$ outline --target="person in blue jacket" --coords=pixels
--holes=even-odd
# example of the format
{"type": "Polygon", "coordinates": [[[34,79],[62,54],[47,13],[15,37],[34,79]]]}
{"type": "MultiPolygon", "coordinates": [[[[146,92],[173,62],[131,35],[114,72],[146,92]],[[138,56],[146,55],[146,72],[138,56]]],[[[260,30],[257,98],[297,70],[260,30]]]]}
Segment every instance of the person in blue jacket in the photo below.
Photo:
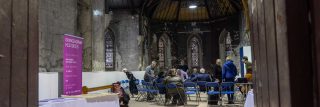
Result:
{"type": "MultiPolygon", "coordinates": [[[[222,71],[222,78],[224,82],[234,82],[235,78],[237,74],[237,69],[233,62],[234,61],[232,61],[230,56],[229,55],[226,59],[226,61],[223,66],[222,71]]],[[[228,94],[228,103],[230,104],[234,104],[233,99],[233,94],[228,94]]],[[[233,91],[234,89],[232,86],[231,90],[233,91]]]]}

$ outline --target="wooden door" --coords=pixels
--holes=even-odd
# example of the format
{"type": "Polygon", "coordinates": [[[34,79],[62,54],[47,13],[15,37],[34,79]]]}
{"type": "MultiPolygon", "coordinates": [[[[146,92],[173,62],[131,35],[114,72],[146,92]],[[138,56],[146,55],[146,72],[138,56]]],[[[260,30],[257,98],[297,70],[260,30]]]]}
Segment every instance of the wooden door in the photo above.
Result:
{"type": "Polygon", "coordinates": [[[309,7],[307,0],[251,0],[249,3],[251,22],[251,31],[255,66],[254,79],[255,107],[303,107],[301,106],[310,107],[315,106],[313,99],[313,89],[315,88],[313,84],[313,65],[312,61],[313,57],[312,41],[312,37],[310,29],[310,24],[308,20],[309,7]]]}
{"type": "Polygon", "coordinates": [[[38,49],[38,0],[0,0],[0,44],[0,53],[3,57],[0,58],[0,85],[1,89],[0,94],[0,107],[37,107],[38,103],[38,56],[39,58],[38,49]]]}
{"type": "Polygon", "coordinates": [[[315,100],[313,101],[316,101],[314,107],[319,107],[320,105],[320,85],[320,6],[320,1],[318,0],[312,0],[310,3],[311,11],[311,15],[312,19],[311,21],[313,33],[312,31],[313,36],[314,34],[313,41],[314,39],[313,43],[314,47],[313,46],[314,52],[314,59],[313,63],[314,67],[314,74],[313,72],[314,78],[314,90],[313,92],[315,96],[314,97],[315,100]]]}

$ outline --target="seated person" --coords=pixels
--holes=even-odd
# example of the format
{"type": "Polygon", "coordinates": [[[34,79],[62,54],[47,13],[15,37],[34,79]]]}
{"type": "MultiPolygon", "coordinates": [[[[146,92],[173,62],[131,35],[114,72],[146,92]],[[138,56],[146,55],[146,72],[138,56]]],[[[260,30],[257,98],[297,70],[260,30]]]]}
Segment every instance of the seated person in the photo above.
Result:
{"type": "Polygon", "coordinates": [[[155,80],[154,82],[157,83],[162,83],[165,77],[164,72],[160,72],[158,75],[158,76],[155,80]]]}
{"type": "Polygon", "coordinates": [[[113,85],[112,92],[114,93],[118,93],[119,99],[120,106],[122,102],[123,105],[121,105],[127,107],[130,99],[129,95],[125,93],[124,89],[121,87],[121,83],[119,82],[111,84],[113,85]]]}
{"type": "MultiPolygon", "coordinates": [[[[161,83],[162,84],[164,80],[165,76],[164,77],[164,72],[161,72],[157,75],[159,76],[155,79],[154,84],[155,85],[156,84],[160,84],[161,83]]],[[[162,94],[166,93],[165,88],[161,89],[159,89],[159,93],[162,94]]]]}
{"type": "Polygon", "coordinates": [[[204,68],[201,68],[200,71],[200,73],[196,74],[191,80],[194,82],[200,81],[204,81],[211,82],[212,80],[211,76],[207,73],[206,73],[204,68]]]}
{"type": "Polygon", "coordinates": [[[187,78],[188,80],[188,74],[184,71],[180,69],[177,69],[178,73],[177,71],[178,75],[179,77],[180,75],[180,77],[184,82],[187,78]]]}
{"type": "MultiPolygon", "coordinates": [[[[206,73],[204,68],[201,68],[200,71],[200,73],[196,75],[196,76],[191,79],[192,83],[193,82],[201,81],[212,82],[212,80],[211,76],[207,73],[206,73]]],[[[200,91],[205,91],[206,90],[205,86],[201,87],[200,86],[200,91]]]]}
{"type": "Polygon", "coordinates": [[[178,89],[168,89],[167,91],[165,103],[173,96],[172,103],[173,104],[177,104],[177,100],[178,101],[178,105],[184,105],[186,101],[186,98],[183,86],[183,82],[181,78],[177,75],[177,71],[175,69],[171,69],[169,72],[169,76],[168,76],[164,79],[164,83],[165,85],[169,84],[173,84],[177,85],[178,89]]]}
{"type": "Polygon", "coordinates": [[[193,68],[193,69],[192,73],[190,70],[191,74],[190,72],[191,75],[190,76],[191,79],[195,77],[198,73],[198,69],[197,68],[193,68]]]}

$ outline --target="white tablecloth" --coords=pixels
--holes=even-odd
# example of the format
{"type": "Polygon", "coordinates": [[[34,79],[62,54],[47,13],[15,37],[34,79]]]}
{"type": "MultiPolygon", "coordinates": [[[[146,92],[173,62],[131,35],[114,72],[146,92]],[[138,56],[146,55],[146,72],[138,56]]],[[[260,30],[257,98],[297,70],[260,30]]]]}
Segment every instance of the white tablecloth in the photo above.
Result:
{"type": "Polygon", "coordinates": [[[86,103],[85,99],[79,98],[59,98],[55,99],[43,100],[39,102],[39,107],[86,107],[83,105],[86,105],[86,103]]]}
{"type": "Polygon", "coordinates": [[[248,93],[246,99],[244,106],[245,107],[254,107],[254,96],[252,88],[248,93]]]}
{"type": "Polygon", "coordinates": [[[120,107],[119,103],[119,99],[117,95],[115,94],[85,94],[87,95],[71,96],[63,96],[67,98],[50,99],[48,100],[43,100],[39,102],[39,107],[120,107]]]}

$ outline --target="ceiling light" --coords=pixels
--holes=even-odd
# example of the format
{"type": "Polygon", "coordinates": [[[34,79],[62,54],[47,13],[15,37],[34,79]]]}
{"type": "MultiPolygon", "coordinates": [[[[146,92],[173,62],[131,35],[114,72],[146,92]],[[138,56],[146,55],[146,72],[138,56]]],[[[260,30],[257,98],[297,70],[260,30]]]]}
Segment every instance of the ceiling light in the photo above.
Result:
{"type": "Polygon", "coordinates": [[[94,10],[93,13],[93,15],[97,16],[101,16],[102,14],[102,12],[98,10],[94,10]]]}
{"type": "Polygon", "coordinates": [[[198,6],[193,4],[188,7],[191,9],[198,8],[196,7],[198,6]]]}

